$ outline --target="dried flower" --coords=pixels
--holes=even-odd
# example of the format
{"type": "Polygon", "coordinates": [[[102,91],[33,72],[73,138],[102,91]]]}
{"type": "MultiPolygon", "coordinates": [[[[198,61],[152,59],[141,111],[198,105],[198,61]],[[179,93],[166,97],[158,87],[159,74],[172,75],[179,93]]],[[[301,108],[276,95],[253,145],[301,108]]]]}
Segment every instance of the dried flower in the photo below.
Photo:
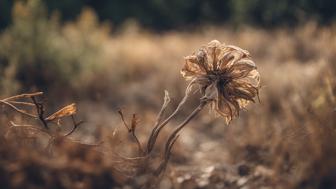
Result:
{"type": "Polygon", "coordinates": [[[254,102],[254,97],[258,96],[258,92],[260,85],[260,77],[255,64],[251,58],[249,52],[240,48],[235,46],[222,44],[216,40],[212,40],[208,45],[201,48],[195,53],[192,55],[185,57],[185,64],[180,73],[188,80],[191,80],[190,86],[198,85],[203,98],[210,101],[212,109],[225,118],[228,124],[235,117],[239,116],[239,111],[245,107],[250,102],[254,102]]]}

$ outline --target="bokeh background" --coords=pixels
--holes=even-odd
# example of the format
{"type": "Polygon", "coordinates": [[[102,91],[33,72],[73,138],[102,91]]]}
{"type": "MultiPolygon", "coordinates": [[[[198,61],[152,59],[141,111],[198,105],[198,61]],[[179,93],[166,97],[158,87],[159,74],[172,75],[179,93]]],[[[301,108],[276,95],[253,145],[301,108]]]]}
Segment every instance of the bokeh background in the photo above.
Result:
{"type": "MultiPolygon", "coordinates": [[[[143,1],[127,0],[96,1],[90,0],[67,0],[61,1],[43,0],[0,0],[0,94],[1,98],[25,92],[44,91],[50,112],[70,102],[77,102],[79,115],[86,123],[72,137],[85,143],[107,140],[101,132],[111,133],[116,129],[123,133],[123,127],[116,111],[122,107],[129,115],[136,113],[140,116],[139,137],[144,143],[163,100],[164,90],[168,90],[172,99],[171,112],[183,96],[187,84],[180,74],[184,56],[189,55],[205,44],[214,39],[246,49],[251,53],[261,75],[260,103],[251,104],[239,117],[227,126],[222,118],[212,115],[206,109],[185,129],[175,147],[170,168],[160,184],[162,188],[336,188],[336,162],[333,158],[336,154],[335,118],[336,68],[336,1],[328,0],[269,1],[263,0],[191,0],[179,1],[147,0],[143,1]]],[[[93,188],[98,186],[102,188],[128,188],[127,184],[110,172],[109,157],[104,157],[102,162],[94,164],[83,155],[75,158],[70,155],[62,159],[41,154],[23,155],[26,147],[14,148],[2,137],[1,154],[11,154],[0,158],[0,182],[9,188],[41,188],[54,185],[58,188],[93,188]],[[68,170],[75,161],[80,161],[83,167],[88,166],[86,172],[79,167],[68,170]],[[72,177],[72,182],[63,179],[69,173],[82,176],[72,177]],[[54,169],[52,161],[58,162],[63,169],[54,169]],[[37,177],[29,177],[32,172],[37,177]]],[[[11,119],[24,124],[25,120],[4,106],[1,109],[1,134],[5,133],[11,119]]],[[[183,111],[165,130],[161,141],[196,106],[197,95],[187,103],[183,111]]],[[[126,142],[118,145],[131,149],[126,142]]]]}

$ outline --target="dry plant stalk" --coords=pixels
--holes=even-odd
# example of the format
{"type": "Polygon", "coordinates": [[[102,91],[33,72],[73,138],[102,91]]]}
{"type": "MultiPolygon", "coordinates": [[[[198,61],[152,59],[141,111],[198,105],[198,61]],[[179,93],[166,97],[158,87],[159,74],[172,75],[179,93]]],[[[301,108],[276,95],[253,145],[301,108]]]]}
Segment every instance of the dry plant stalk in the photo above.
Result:
{"type": "Polygon", "coordinates": [[[66,137],[72,134],[83,122],[83,121],[76,122],[75,117],[76,112],[77,114],[77,109],[75,103],[73,103],[64,107],[47,117],[45,115],[45,107],[44,102],[37,99],[42,96],[44,92],[37,92],[35,93],[30,93],[18,95],[10,97],[0,100],[0,104],[1,103],[11,108],[15,111],[28,117],[39,121],[41,125],[27,125],[17,124],[12,121],[10,123],[11,125],[7,131],[6,136],[14,129],[26,129],[38,132],[47,134],[50,138],[49,139],[49,143],[46,149],[49,153],[55,139],[66,137]],[[51,124],[57,121],[57,125],[60,126],[60,120],[66,117],[71,117],[72,122],[73,126],[72,129],[65,134],[60,134],[61,131],[54,133],[49,129],[51,124]]]}
{"type": "MultiPolygon", "coordinates": [[[[249,102],[255,102],[254,98],[258,96],[260,85],[260,76],[254,63],[248,51],[235,46],[222,44],[218,40],[214,40],[202,47],[196,52],[189,56],[185,57],[185,62],[181,72],[182,75],[189,83],[185,91],[185,95],[176,108],[169,116],[164,117],[165,112],[170,102],[169,92],[165,91],[164,99],[161,109],[158,114],[150,135],[144,148],[136,135],[136,130],[138,123],[138,118],[134,113],[128,124],[121,109],[118,112],[125,127],[133,138],[138,148],[138,157],[129,158],[119,155],[119,158],[138,170],[132,176],[136,176],[139,171],[143,171],[141,164],[153,160],[152,152],[161,131],[180,111],[190,96],[196,92],[200,93],[199,105],[178,125],[168,137],[163,152],[161,163],[155,170],[149,170],[154,177],[162,176],[166,168],[171,155],[171,151],[182,129],[203,109],[208,105],[218,114],[224,118],[228,125],[233,118],[238,117],[241,109],[244,109],[249,102]]],[[[45,117],[45,108],[44,103],[38,101],[38,97],[43,96],[41,91],[36,93],[22,94],[0,100],[1,103],[28,117],[39,120],[41,125],[40,127],[29,125],[18,125],[12,122],[10,128],[27,127],[39,132],[47,133],[50,137],[48,150],[58,135],[51,133],[49,129],[50,123],[57,120],[59,126],[59,120],[65,117],[71,117],[73,125],[73,129],[61,137],[66,137],[72,134],[83,121],[77,122],[74,117],[77,112],[76,106],[74,103],[64,107],[49,116],[45,117]],[[35,110],[35,114],[24,109],[27,107],[35,110]],[[17,107],[22,105],[24,108],[17,107]]],[[[152,179],[149,186],[143,186],[148,188],[153,186],[152,179]]]]}
{"type": "Polygon", "coordinates": [[[121,111],[119,113],[125,126],[134,137],[139,149],[139,158],[151,158],[151,152],[152,152],[158,137],[163,128],[177,115],[189,97],[197,91],[201,94],[199,105],[195,108],[189,116],[187,116],[183,122],[175,128],[168,138],[163,151],[162,162],[156,169],[153,174],[157,176],[162,174],[165,170],[170,157],[172,148],[179,136],[180,131],[206,106],[210,105],[211,109],[224,118],[228,125],[233,118],[238,117],[240,110],[245,108],[250,102],[255,102],[254,98],[258,97],[260,85],[260,76],[256,66],[251,57],[248,51],[235,46],[222,44],[218,40],[213,40],[193,54],[189,56],[185,57],[185,63],[181,71],[182,75],[189,83],[185,91],[185,95],[174,111],[164,119],[164,114],[170,102],[169,93],[165,91],[164,101],[161,109],[157,117],[150,135],[147,141],[145,151],[135,134],[135,128],[129,128],[121,111]]]}

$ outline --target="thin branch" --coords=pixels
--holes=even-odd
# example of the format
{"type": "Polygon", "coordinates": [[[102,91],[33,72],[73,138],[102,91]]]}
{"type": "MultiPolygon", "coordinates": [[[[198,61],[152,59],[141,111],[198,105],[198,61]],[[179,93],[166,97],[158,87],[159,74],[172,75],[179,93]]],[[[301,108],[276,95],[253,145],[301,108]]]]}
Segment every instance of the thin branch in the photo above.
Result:
{"type": "Polygon", "coordinates": [[[36,127],[32,125],[21,125],[17,124],[12,121],[10,121],[11,127],[10,126],[5,135],[6,136],[7,136],[10,130],[14,128],[25,128],[29,129],[34,130],[45,133],[46,134],[49,136],[51,136],[51,134],[47,131],[43,129],[36,127]]]}
{"type": "Polygon", "coordinates": [[[129,132],[131,132],[131,130],[128,126],[124,118],[124,117],[123,113],[121,109],[119,109],[118,112],[121,118],[121,120],[122,120],[124,125],[128,131],[129,132]]]}
{"type": "Polygon", "coordinates": [[[128,131],[134,139],[137,144],[138,150],[139,151],[139,155],[143,155],[144,153],[142,146],[138,138],[135,133],[136,123],[136,116],[134,113],[133,115],[131,123],[131,127],[129,127],[124,118],[124,116],[122,110],[120,110],[122,109],[118,110],[118,112],[122,120],[124,125],[127,129],[128,131]]]}
{"type": "Polygon", "coordinates": [[[10,107],[16,111],[27,116],[34,118],[38,118],[37,116],[29,113],[25,111],[18,108],[12,104],[4,100],[0,100],[0,102],[10,107]]]}
{"type": "Polygon", "coordinates": [[[76,122],[74,115],[71,115],[72,120],[73,124],[73,128],[71,129],[69,133],[65,134],[64,137],[66,137],[72,134],[78,127],[80,125],[85,122],[81,120],[82,121],[76,122]]]}
{"type": "Polygon", "coordinates": [[[135,140],[136,142],[138,147],[139,155],[143,155],[144,153],[143,148],[142,150],[142,146],[138,138],[135,133],[135,130],[132,129],[131,134],[135,140]]]}
{"type": "Polygon", "coordinates": [[[137,125],[138,125],[138,119],[136,115],[137,114],[133,114],[131,122],[131,133],[136,142],[138,147],[139,155],[144,155],[144,152],[141,144],[138,138],[135,133],[137,125]]]}
{"type": "Polygon", "coordinates": [[[36,101],[35,96],[31,96],[31,98],[34,103],[36,107],[36,112],[37,110],[38,117],[41,122],[46,129],[49,129],[48,126],[47,122],[44,118],[44,109],[43,104],[40,103],[36,101]]]}
{"type": "Polygon", "coordinates": [[[32,103],[28,102],[14,101],[7,101],[8,103],[20,105],[31,106],[36,106],[32,103]]]}
{"type": "Polygon", "coordinates": [[[43,95],[43,92],[37,92],[33,93],[29,93],[17,95],[3,99],[5,101],[14,100],[20,98],[29,98],[37,96],[39,96],[43,95]]]}

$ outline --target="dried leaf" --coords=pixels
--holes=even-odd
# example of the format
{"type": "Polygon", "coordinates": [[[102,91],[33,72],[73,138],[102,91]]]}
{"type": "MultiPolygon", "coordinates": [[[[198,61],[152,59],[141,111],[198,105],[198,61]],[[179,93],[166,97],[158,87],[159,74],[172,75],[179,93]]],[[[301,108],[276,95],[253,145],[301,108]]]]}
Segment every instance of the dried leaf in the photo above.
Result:
{"type": "Polygon", "coordinates": [[[51,115],[44,120],[48,121],[52,121],[56,119],[59,119],[63,117],[70,116],[76,114],[77,108],[76,109],[76,105],[77,104],[73,103],[69,105],[68,105],[51,115]]]}

